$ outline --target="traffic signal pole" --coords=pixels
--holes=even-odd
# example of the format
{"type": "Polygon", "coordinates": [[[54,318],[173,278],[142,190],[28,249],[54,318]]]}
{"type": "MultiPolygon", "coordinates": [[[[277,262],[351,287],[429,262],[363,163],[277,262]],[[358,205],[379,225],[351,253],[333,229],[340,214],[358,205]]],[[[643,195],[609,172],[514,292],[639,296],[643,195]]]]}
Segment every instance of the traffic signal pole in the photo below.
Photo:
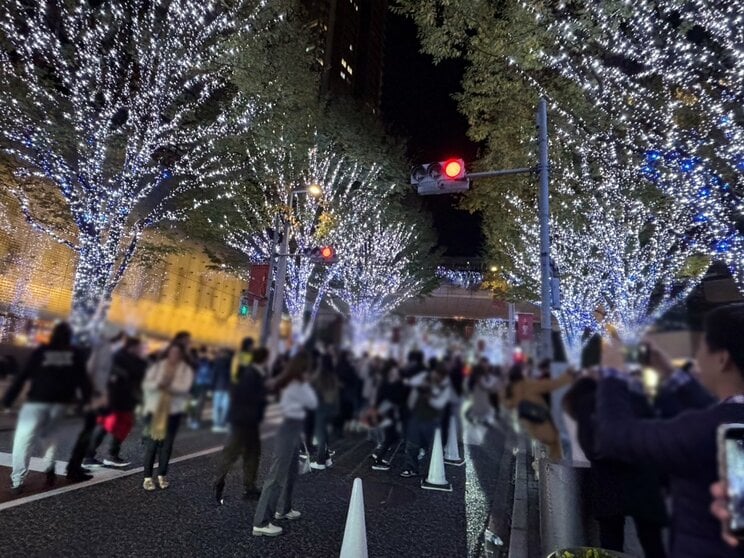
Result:
{"type": "Polygon", "coordinates": [[[553,355],[552,346],[551,279],[550,260],[549,185],[549,165],[547,117],[547,103],[545,98],[540,98],[536,118],[538,133],[539,157],[538,161],[539,185],[539,196],[538,200],[540,235],[541,300],[541,322],[540,357],[552,359],[553,355]]]}
{"type": "Polygon", "coordinates": [[[469,188],[469,180],[519,174],[538,174],[539,180],[538,211],[539,218],[541,294],[540,312],[541,332],[538,349],[539,357],[552,359],[552,311],[553,300],[559,300],[559,296],[551,297],[551,284],[549,206],[549,152],[547,120],[547,102],[545,98],[540,98],[536,113],[536,120],[539,150],[537,166],[468,173],[442,173],[443,168],[450,164],[459,164],[457,171],[464,171],[464,163],[459,159],[452,159],[446,162],[431,163],[414,167],[411,174],[411,183],[420,195],[431,195],[462,192],[469,188]],[[442,174],[448,175],[449,180],[441,178],[442,174]]]}

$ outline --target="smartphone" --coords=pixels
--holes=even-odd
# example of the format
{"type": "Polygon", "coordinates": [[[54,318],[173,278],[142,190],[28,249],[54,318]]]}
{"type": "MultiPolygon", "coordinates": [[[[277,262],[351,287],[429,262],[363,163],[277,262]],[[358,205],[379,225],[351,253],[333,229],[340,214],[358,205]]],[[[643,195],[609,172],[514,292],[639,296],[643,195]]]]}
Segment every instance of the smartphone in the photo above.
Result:
{"type": "Polygon", "coordinates": [[[731,514],[731,519],[728,529],[732,535],[738,538],[744,538],[744,424],[724,424],[718,428],[718,445],[719,467],[721,478],[726,480],[728,492],[729,510],[731,514]]]}
{"type": "Polygon", "coordinates": [[[644,343],[636,345],[630,345],[625,347],[625,359],[628,364],[638,364],[642,366],[647,366],[650,361],[650,352],[648,344],[644,343]]]}

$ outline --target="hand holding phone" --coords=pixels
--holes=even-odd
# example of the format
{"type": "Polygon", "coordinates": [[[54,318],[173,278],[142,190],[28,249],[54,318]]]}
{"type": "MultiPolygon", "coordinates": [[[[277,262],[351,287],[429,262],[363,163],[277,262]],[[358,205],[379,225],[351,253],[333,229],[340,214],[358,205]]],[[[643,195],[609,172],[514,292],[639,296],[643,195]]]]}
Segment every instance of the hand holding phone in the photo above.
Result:
{"type": "Polygon", "coordinates": [[[711,494],[713,497],[713,501],[711,505],[711,513],[722,523],[722,538],[727,544],[733,547],[737,547],[739,543],[738,539],[729,533],[729,527],[731,519],[731,515],[729,511],[726,484],[723,480],[711,485],[711,494]]]}
{"type": "MultiPolygon", "coordinates": [[[[744,539],[744,424],[724,424],[718,428],[718,450],[720,475],[725,489],[722,495],[725,499],[727,513],[726,518],[727,522],[724,534],[736,539],[744,539]]],[[[724,535],[725,540],[730,541],[724,535]]]]}

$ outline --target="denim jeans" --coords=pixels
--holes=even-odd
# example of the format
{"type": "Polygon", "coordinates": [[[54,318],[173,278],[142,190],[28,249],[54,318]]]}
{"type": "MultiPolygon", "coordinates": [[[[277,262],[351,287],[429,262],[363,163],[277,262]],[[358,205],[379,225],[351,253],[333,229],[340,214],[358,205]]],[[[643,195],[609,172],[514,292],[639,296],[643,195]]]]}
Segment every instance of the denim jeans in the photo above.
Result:
{"type": "Polygon", "coordinates": [[[60,425],[65,415],[67,404],[33,402],[27,402],[21,407],[13,440],[11,481],[14,488],[22,485],[28,473],[32,449],[35,442],[40,439],[44,439],[46,446],[44,458],[44,468],[48,469],[54,466],[56,451],[61,432],[60,425]]]}
{"type": "Polygon", "coordinates": [[[329,405],[325,403],[320,403],[315,413],[315,436],[317,440],[317,453],[316,462],[320,463],[324,463],[328,457],[328,429],[337,412],[336,405],[329,405]]]}
{"type": "Polygon", "coordinates": [[[213,392],[213,426],[224,427],[226,424],[230,401],[230,396],[229,391],[223,390],[219,390],[213,392]]]}

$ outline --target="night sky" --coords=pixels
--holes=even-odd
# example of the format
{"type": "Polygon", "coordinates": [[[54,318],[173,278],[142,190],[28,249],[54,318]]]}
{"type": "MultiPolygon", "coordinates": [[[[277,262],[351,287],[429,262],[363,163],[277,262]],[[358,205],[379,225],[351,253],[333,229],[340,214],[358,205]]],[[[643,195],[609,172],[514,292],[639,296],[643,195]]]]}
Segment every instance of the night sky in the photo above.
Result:
{"type": "MultiPolygon", "coordinates": [[[[476,158],[477,146],[466,137],[467,121],[457,110],[456,102],[450,97],[459,90],[463,67],[460,62],[447,61],[435,66],[431,57],[420,53],[415,24],[403,17],[390,13],[387,20],[382,107],[384,118],[392,133],[408,140],[408,157],[412,163],[425,163],[453,157],[462,157],[466,162],[476,158]]],[[[471,257],[479,255],[483,248],[480,216],[455,209],[459,195],[424,196],[424,206],[432,213],[434,225],[438,233],[440,246],[445,248],[445,257],[471,257]]]]}

